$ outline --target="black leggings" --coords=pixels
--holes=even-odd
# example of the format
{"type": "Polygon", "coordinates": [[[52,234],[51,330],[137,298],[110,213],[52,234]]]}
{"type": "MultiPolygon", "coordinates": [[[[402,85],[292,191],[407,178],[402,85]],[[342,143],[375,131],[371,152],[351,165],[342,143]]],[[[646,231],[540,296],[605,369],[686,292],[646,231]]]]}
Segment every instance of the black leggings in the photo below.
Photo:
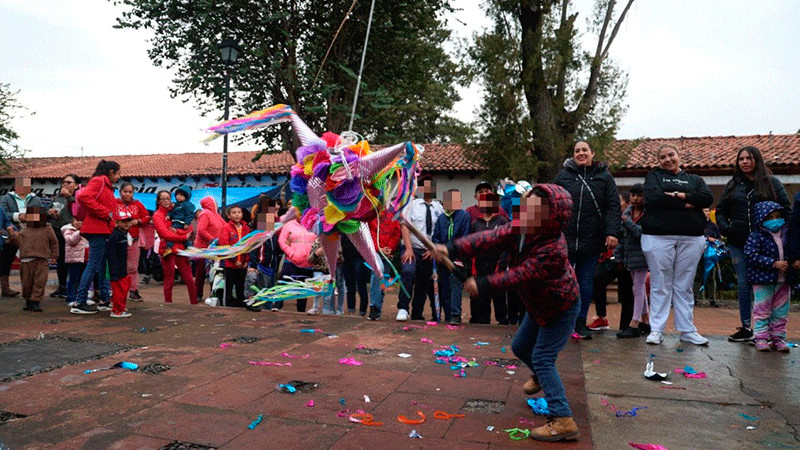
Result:
{"type": "Polygon", "coordinates": [[[621,305],[620,322],[620,330],[627,328],[632,320],[634,299],[633,296],[633,282],[629,271],[625,269],[620,264],[612,263],[603,263],[597,265],[594,276],[593,299],[595,303],[596,312],[599,317],[604,317],[608,314],[606,310],[607,304],[607,287],[614,279],[618,280],[618,298],[621,305]]]}
{"type": "Polygon", "coordinates": [[[224,267],[225,286],[226,306],[233,307],[245,307],[244,300],[244,285],[247,272],[246,268],[239,269],[224,267]],[[234,298],[233,293],[234,287],[236,290],[236,295],[234,298]]]}

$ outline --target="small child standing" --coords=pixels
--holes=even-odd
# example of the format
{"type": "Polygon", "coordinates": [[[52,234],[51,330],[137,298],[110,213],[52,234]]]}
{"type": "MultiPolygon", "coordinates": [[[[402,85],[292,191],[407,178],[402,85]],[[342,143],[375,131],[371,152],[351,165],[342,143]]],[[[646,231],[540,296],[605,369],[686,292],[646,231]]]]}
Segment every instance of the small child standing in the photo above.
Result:
{"type": "MultiPolygon", "coordinates": [[[[245,299],[244,286],[247,273],[247,267],[249,256],[247,253],[231,258],[224,260],[225,297],[226,301],[225,306],[240,307],[245,307],[245,299]],[[232,297],[234,288],[236,289],[236,298],[232,297]]],[[[250,232],[248,225],[242,221],[243,217],[243,209],[239,206],[235,205],[228,208],[228,212],[229,222],[224,226],[220,237],[218,241],[220,245],[233,245],[250,232]]]]}
{"type": "Polygon", "coordinates": [[[86,262],[88,254],[89,244],[86,238],[82,237],[79,230],[82,226],[82,222],[74,218],[71,223],[65,225],[61,228],[61,232],[64,237],[65,243],[65,261],[67,268],[66,301],[68,306],[73,307],[76,300],[77,289],[83,272],[86,266],[86,262]]]}
{"type": "Polygon", "coordinates": [[[112,296],[111,300],[112,306],[110,317],[115,318],[126,318],[132,315],[127,311],[126,305],[131,283],[131,278],[127,270],[128,232],[135,218],[130,212],[124,209],[119,209],[113,214],[116,225],[106,242],[105,254],[108,265],[112,296]]]}
{"type": "Polygon", "coordinates": [[[780,352],[788,353],[790,349],[785,340],[785,331],[790,305],[791,288],[787,278],[789,265],[786,220],[782,217],[786,212],[778,203],[765,201],[756,204],[753,208],[754,223],[758,227],[748,237],[744,247],[747,264],[748,281],[753,285],[754,301],[753,315],[754,327],[754,345],[758,351],[770,351],[770,347],[780,352]]]}
{"type": "Polygon", "coordinates": [[[40,305],[47,283],[49,267],[49,262],[57,260],[59,252],[57,239],[53,228],[48,224],[46,210],[38,206],[28,207],[25,217],[26,225],[12,240],[19,247],[20,257],[20,273],[22,289],[22,294],[26,304],[23,310],[37,312],[42,312],[40,305]]]}

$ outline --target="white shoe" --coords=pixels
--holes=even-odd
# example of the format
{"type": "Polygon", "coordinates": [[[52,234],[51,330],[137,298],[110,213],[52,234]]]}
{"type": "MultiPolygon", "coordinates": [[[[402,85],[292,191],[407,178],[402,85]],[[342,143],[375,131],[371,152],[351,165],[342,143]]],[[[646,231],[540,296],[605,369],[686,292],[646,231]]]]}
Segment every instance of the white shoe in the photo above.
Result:
{"type": "Polygon", "coordinates": [[[319,312],[318,308],[312,308],[307,311],[308,316],[309,315],[317,315],[319,312]]]}
{"type": "Polygon", "coordinates": [[[90,306],[94,306],[96,303],[93,299],[92,301],[93,292],[91,297],[90,295],[85,303],[90,306]]]}
{"type": "Polygon", "coordinates": [[[691,343],[697,345],[707,345],[709,341],[704,337],[695,331],[691,332],[685,332],[681,333],[680,340],[682,341],[691,343]]]}
{"type": "Polygon", "coordinates": [[[661,332],[653,331],[651,331],[646,340],[646,343],[649,344],[657,345],[663,342],[663,336],[661,332]]]}
{"type": "Polygon", "coordinates": [[[404,322],[409,320],[409,315],[407,310],[403,309],[399,309],[396,317],[396,321],[404,322]]]}
{"type": "Polygon", "coordinates": [[[111,318],[125,318],[130,317],[133,315],[127,311],[122,311],[124,312],[118,313],[111,312],[110,315],[111,318]]]}

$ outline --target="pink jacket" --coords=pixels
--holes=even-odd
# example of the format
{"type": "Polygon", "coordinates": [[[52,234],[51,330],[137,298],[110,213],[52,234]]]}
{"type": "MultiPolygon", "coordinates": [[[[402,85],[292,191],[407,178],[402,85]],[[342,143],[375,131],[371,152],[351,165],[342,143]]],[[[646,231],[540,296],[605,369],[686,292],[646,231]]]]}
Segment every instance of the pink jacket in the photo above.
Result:
{"type": "Polygon", "coordinates": [[[282,226],[278,240],[280,248],[283,250],[289,260],[298,267],[305,268],[311,268],[312,264],[310,263],[309,258],[313,242],[316,240],[317,236],[313,233],[309,231],[296,220],[292,220],[282,226]]]}
{"type": "Polygon", "coordinates": [[[207,196],[200,201],[202,209],[197,220],[197,231],[194,242],[194,246],[198,248],[207,248],[211,241],[220,237],[225,223],[224,219],[217,212],[217,205],[213,197],[207,196]]]}
{"type": "Polygon", "coordinates": [[[65,241],[65,250],[64,254],[66,263],[82,263],[86,262],[86,256],[89,246],[88,242],[72,224],[66,224],[61,229],[61,233],[63,234],[65,241]]]}

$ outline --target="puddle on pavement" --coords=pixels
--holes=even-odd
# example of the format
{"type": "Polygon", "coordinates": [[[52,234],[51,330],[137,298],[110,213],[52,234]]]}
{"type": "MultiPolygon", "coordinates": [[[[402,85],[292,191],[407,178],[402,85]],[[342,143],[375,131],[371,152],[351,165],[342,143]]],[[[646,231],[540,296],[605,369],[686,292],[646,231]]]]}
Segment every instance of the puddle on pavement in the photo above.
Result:
{"type": "Polygon", "coordinates": [[[0,411],[0,425],[1,425],[19,418],[23,418],[28,416],[21,414],[20,414],[4,411],[0,411]]]}
{"type": "Polygon", "coordinates": [[[171,366],[165,364],[157,363],[151,363],[143,366],[140,366],[137,370],[138,372],[152,374],[159,374],[166,371],[171,369],[171,366]]]}
{"type": "Polygon", "coordinates": [[[247,344],[254,343],[260,340],[261,339],[257,337],[247,336],[242,336],[232,339],[232,342],[243,343],[247,344]]]}
{"type": "Polygon", "coordinates": [[[382,349],[370,348],[356,348],[351,351],[351,353],[355,354],[364,355],[374,355],[380,352],[381,350],[382,349]]]}
{"type": "Polygon", "coordinates": [[[177,441],[177,440],[160,448],[160,450],[214,450],[217,448],[204,445],[187,442],[177,441]]]}
{"type": "Polygon", "coordinates": [[[298,391],[302,393],[310,393],[314,391],[320,387],[320,383],[314,382],[309,382],[294,380],[287,383],[292,386],[298,391]]]}

